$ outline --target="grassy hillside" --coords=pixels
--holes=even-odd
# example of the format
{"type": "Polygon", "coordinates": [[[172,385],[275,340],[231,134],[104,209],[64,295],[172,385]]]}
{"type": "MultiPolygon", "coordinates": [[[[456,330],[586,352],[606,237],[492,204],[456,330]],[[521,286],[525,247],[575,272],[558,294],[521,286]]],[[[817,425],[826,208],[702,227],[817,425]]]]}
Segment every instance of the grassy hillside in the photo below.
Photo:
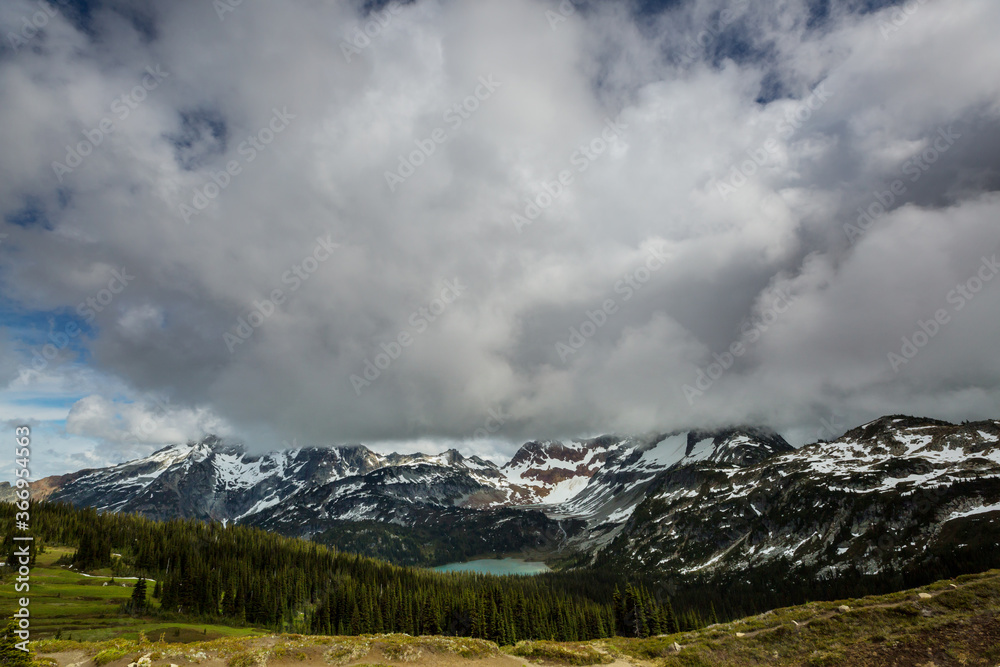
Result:
{"type": "MultiPolygon", "coordinates": [[[[232,637],[185,644],[172,643],[169,631],[162,642],[134,638],[99,641],[44,640],[38,644],[39,656],[63,665],[75,663],[120,666],[148,654],[154,666],[197,663],[247,667],[258,665],[445,665],[476,664],[482,667],[557,664],[655,665],[669,667],[785,665],[873,667],[877,665],[970,666],[1000,663],[1000,570],[980,574],[966,576],[895,594],[790,607],[693,632],[639,639],[618,638],[576,643],[524,642],[503,649],[490,642],[468,638],[371,635],[360,637],[310,637],[295,635],[232,637]]],[[[65,578],[65,584],[53,579],[51,592],[75,590],[87,594],[86,585],[65,578]]],[[[63,612],[68,619],[75,609],[87,614],[100,609],[100,604],[87,607],[83,600],[69,603],[63,612]]],[[[121,626],[118,630],[136,634],[142,625],[121,626]]]]}
{"type": "MultiPolygon", "coordinates": [[[[792,665],[865,667],[871,665],[994,665],[1000,662],[1000,570],[992,570],[984,574],[968,575],[899,593],[832,602],[813,603],[771,611],[761,615],[660,640],[681,646],[668,649],[663,664],[672,666],[719,665],[792,665]]],[[[651,640],[644,645],[652,649],[651,640]]]]}

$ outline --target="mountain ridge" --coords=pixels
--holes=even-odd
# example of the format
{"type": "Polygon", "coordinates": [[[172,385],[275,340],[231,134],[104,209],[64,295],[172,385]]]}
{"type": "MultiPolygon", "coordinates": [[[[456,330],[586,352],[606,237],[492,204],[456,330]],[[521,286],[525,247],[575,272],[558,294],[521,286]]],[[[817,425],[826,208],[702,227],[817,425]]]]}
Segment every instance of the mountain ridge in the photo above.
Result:
{"type": "Polygon", "coordinates": [[[741,571],[785,560],[789,569],[812,568],[821,576],[836,576],[851,566],[870,573],[915,567],[918,562],[930,567],[941,557],[978,557],[980,551],[1000,548],[1000,423],[993,420],[956,425],[914,417],[888,416],[850,430],[833,442],[818,442],[743,468],[702,467],[674,468],[664,473],[598,560],[640,569],[686,572],[741,571]]]}
{"type": "Polygon", "coordinates": [[[1000,421],[959,424],[891,414],[851,429],[832,442],[820,441],[796,449],[770,429],[748,426],[636,436],[604,436],[570,442],[528,441],[503,466],[451,450],[438,454],[379,454],[363,446],[294,449],[258,455],[215,438],[162,448],[148,457],[108,468],[76,473],[50,492],[49,499],[111,511],[138,512],[156,518],[184,517],[244,523],[291,535],[336,541],[338,548],[374,555],[405,554],[406,562],[436,564],[443,559],[521,553],[567,565],[601,563],[620,568],[702,575],[766,567],[785,560],[789,568],[813,568],[824,576],[839,576],[852,566],[870,573],[909,567],[944,553],[950,545],[999,545],[991,505],[1000,503],[1000,421]]]}

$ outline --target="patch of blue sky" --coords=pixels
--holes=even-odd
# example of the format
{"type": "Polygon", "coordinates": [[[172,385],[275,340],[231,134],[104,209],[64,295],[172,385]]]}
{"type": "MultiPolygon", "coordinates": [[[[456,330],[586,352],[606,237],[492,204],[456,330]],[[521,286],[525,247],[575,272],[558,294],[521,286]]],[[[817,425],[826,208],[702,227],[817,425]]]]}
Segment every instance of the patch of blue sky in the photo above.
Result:
{"type": "Polygon", "coordinates": [[[12,396],[6,399],[5,403],[16,406],[37,406],[43,408],[53,408],[68,411],[76,402],[85,397],[84,395],[78,394],[54,395],[50,394],[40,395],[28,395],[22,394],[12,396]]]}
{"type": "Polygon", "coordinates": [[[90,356],[86,341],[94,338],[97,333],[96,328],[70,309],[48,310],[27,310],[16,305],[11,300],[0,295],[0,325],[8,330],[10,337],[22,352],[32,357],[31,349],[42,352],[41,348],[50,344],[55,346],[62,354],[67,350],[75,354],[77,362],[86,363],[90,356]]]}
{"type": "Polygon", "coordinates": [[[24,228],[29,228],[40,227],[47,230],[53,229],[52,223],[44,209],[40,200],[36,197],[28,196],[20,208],[4,216],[5,223],[24,228]]]}

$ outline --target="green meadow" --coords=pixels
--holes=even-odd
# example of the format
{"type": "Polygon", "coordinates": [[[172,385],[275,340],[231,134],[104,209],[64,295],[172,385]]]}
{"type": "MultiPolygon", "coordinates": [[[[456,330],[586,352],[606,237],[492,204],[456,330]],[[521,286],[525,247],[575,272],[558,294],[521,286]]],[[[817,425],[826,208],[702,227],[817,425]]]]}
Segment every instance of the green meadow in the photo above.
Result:
{"type": "MultiPolygon", "coordinates": [[[[0,617],[8,617],[19,608],[18,599],[27,596],[30,601],[32,639],[56,638],[90,641],[100,641],[118,637],[137,639],[141,631],[153,640],[163,635],[165,641],[199,641],[223,637],[240,637],[261,634],[251,628],[240,628],[218,625],[165,621],[150,617],[134,617],[121,611],[121,605],[130,599],[136,579],[113,578],[107,569],[84,574],[55,563],[63,556],[72,555],[73,549],[65,547],[46,547],[45,552],[39,555],[30,576],[30,592],[15,592],[14,575],[8,574],[0,583],[0,617]]],[[[158,606],[151,598],[154,582],[149,581],[146,598],[152,608],[158,606]]]]}

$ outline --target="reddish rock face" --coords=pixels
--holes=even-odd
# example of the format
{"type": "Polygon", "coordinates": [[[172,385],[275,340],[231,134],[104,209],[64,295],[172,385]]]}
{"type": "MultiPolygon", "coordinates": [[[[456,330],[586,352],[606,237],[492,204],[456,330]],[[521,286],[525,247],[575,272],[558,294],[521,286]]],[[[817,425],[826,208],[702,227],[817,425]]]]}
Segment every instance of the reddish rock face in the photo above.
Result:
{"type": "Polygon", "coordinates": [[[575,462],[581,461],[585,458],[587,450],[582,448],[578,449],[573,449],[558,442],[541,443],[537,442],[530,442],[523,445],[520,449],[505,467],[513,467],[524,463],[543,464],[551,460],[575,462]]]}
{"type": "Polygon", "coordinates": [[[32,499],[39,501],[44,500],[67,484],[82,476],[88,471],[84,470],[59,476],[52,476],[35,481],[30,484],[32,499]]]}
{"type": "Polygon", "coordinates": [[[569,445],[558,442],[529,442],[522,446],[502,470],[517,493],[511,499],[514,504],[538,502],[547,498],[560,483],[575,479],[588,480],[601,469],[611,453],[621,447],[621,441],[614,438],[599,438],[594,440],[573,442],[569,445]]]}

